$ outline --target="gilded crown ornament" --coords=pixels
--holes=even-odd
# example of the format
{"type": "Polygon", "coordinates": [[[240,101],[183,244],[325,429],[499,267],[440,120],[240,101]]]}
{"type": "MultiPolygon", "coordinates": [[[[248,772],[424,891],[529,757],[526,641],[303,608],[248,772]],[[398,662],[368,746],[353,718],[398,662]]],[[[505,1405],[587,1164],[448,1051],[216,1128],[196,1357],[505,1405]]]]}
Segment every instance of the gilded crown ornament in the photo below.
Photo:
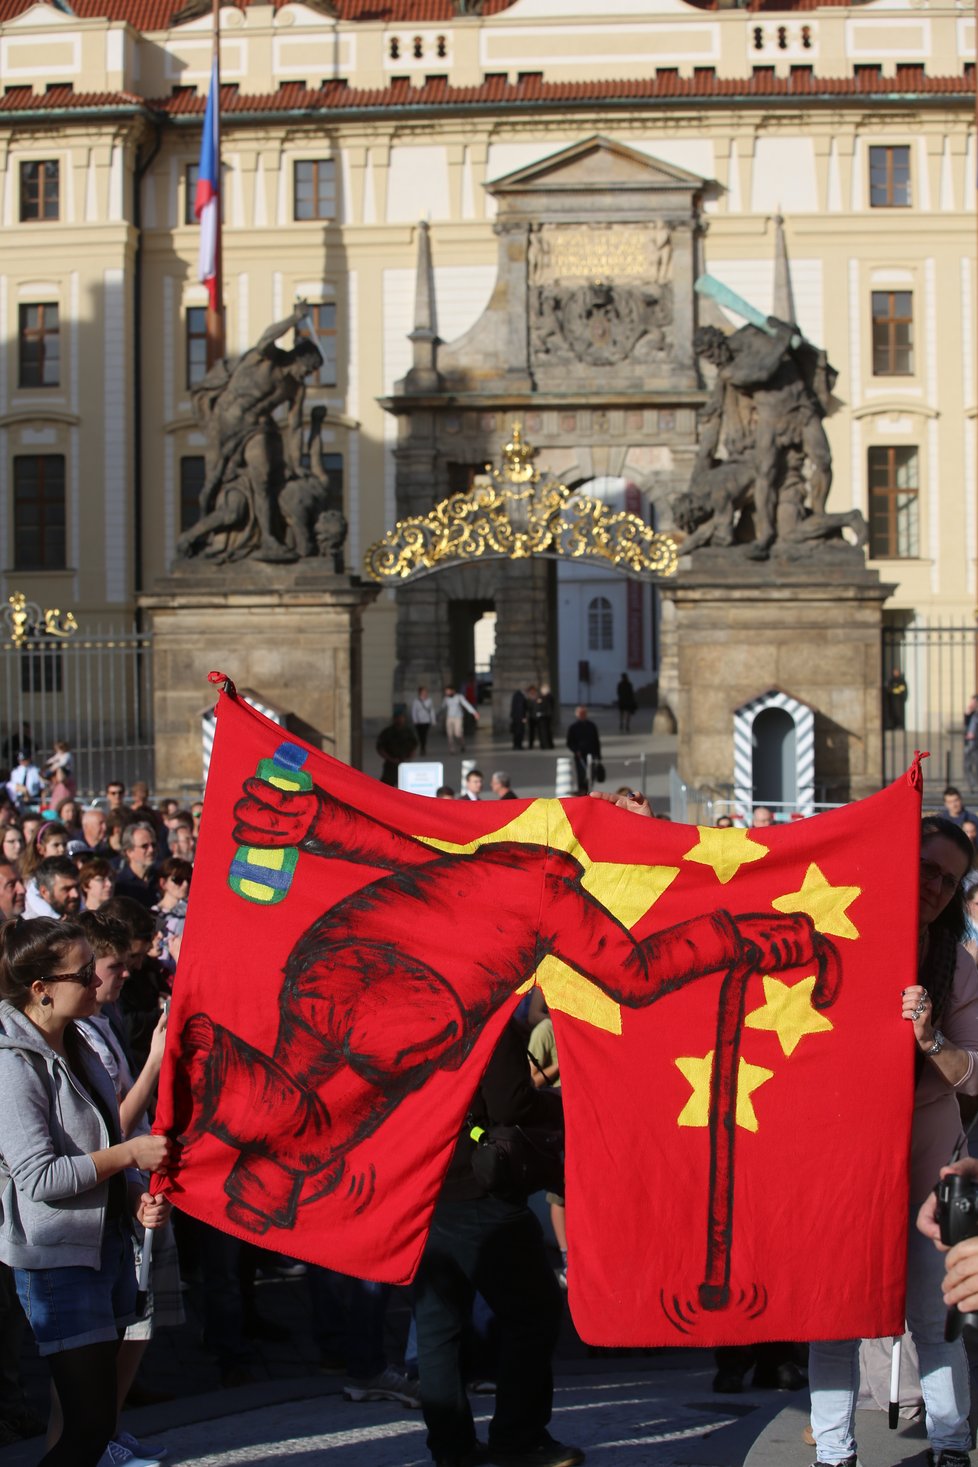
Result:
{"type": "Polygon", "coordinates": [[[383,538],[367,548],[365,574],[383,584],[411,582],[439,570],[485,558],[526,559],[532,557],[585,560],[639,579],[656,580],[673,575],[678,564],[677,546],[670,537],[654,531],[633,513],[610,511],[606,505],[543,474],[533,465],[535,449],[524,440],[520,424],[514,424],[511,439],[504,447],[501,466],[486,465],[486,477],[476,481],[467,493],[450,495],[425,515],[400,520],[383,538]]]}
{"type": "Polygon", "coordinates": [[[78,629],[78,624],[72,612],[62,614],[60,608],[43,609],[36,603],[28,600],[22,591],[8,596],[8,604],[3,613],[9,639],[16,649],[25,642],[45,635],[62,639],[72,636],[78,629]]]}

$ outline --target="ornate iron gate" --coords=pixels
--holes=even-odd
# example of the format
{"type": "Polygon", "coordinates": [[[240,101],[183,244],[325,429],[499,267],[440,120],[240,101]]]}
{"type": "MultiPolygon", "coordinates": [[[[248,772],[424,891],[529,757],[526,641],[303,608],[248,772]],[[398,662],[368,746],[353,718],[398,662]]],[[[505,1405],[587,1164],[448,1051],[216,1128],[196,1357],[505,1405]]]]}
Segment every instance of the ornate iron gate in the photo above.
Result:
{"type": "Polygon", "coordinates": [[[978,629],[974,626],[933,623],[929,625],[884,625],[882,651],[883,781],[890,781],[909,765],[916,749],[929,751],[931,757],[924,765],[925,778],[932,790],[949,782],[959,786],[964,794],[976,792],[976,771],[972,765],[965,766],[964,717],[966,705],[978,686],[978,629]],[[896,672],[902,676],[905,693],[896,692],[896,672]]]}
{"type": "Polygon", "coordinates": [[[0,645],[0,766],[9,767],[22,743],[29,742],[37,760],[50,754],[55,738],[69,741],[80,797],[103,792],[108,779],[120,779],[128,786],[138,778],[154,785],[150,637],[143,631],[80,627],[72,614],[55,609],[43,610],[19,593],[9,597],[4,613],[5,639],[0,645]]]}

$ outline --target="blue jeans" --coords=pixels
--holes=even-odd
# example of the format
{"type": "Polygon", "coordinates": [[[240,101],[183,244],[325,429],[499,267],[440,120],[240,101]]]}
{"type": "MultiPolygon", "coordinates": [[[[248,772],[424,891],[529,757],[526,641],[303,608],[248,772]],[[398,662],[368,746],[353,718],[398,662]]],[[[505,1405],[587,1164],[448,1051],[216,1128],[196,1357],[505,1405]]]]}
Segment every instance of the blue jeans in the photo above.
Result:
{"type": "MultiPolygon", "coordinates": [[[[918,1354],[929,1442],[936,1457],[944,1450],[970,1452],[971,1438],[969,1423],[969,1370],[963,1341],[944,1342],[945,1308],[941,1292],[945,1258],[915,1227],[917,1207],[913,1207],[908,1240],[906,1317],[918,1354]]],[[[812,1342],[809,1353],[809,1373],[812,1406],[811,1419],[818,1462],[836,1465],[857,1452],[854,1430],[858,1379],[858,1340],[812,1342]]]]}
{"type": "Polygon", "coordinates": [[[42,1356],[99,1343],[117,1342],[122,1329],[134,1321],[137,1289],[132,1234],[127,1222],[117,1219],[105,1222],[100,1267],[70,1266],[12,1270],[17,1292],[42,1356]]]}
{"type": "Polygon", "coordinates": [[[384,1330],[391,1286],[346,1276],[325,1268],[310,1267],[308,1277],[313,1313],[313,1333],[320,1351],[342,1355],[348,1375],[355,1380],[367,1380],[381,1373],[387,1365],[384,1343],[384,1330]]]}
{"type": "Polygon", "coordinates": [[[498,1451],[534,1450],[542,1441],[551,1417],[553,1392],[552,1357],[559,1330],[562,1302],[537,1219],[525,1205],[491,1197],[467,1201],[439,1201],[414,1287],[422,1406],[428,1430],[428,1447],[435,1458],[466,1454],[476,1443],[475,1427],[462,1376],[461,1349],[464,1332],[470,1321],[476,1292],[481,1294],[496,1318],[499,1340],[496,1405],[489,1431],[489,1447],[498,1451]]]}

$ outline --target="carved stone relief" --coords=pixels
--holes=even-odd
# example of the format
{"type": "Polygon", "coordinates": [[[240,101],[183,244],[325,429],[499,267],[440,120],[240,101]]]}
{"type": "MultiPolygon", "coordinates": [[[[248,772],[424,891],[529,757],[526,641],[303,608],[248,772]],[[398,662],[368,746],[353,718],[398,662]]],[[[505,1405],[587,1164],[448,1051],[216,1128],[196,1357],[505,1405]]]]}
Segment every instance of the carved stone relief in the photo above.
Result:
{"type": "Polygon", "coordinates": [[[578,361],[590,365],[613,365],[631,358],[642,363],[663,360],[671,353],[673,317],[672,271],[673,259],[672,230],[663,219],[647,225],[540,225],[531,231],[528,263],[530,306],[530,346],[533,365],[578,361]]]}

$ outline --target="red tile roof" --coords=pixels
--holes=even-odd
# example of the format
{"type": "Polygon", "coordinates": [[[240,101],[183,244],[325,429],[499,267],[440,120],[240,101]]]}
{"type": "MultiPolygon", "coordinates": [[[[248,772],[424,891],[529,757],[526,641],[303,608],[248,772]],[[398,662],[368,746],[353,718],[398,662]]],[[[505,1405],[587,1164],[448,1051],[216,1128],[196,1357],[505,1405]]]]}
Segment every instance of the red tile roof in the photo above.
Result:
{"type": "MultiPolygon", "coordinates": [[[[797,73],[785,78],[759,72],[748,79],[719,78],[701,73],[685,79],[673,74],[635,80],[547,83],[534,74],[512,84],[500,76],[471,87],[452,87],[445,78],[432,78],[419,88],[401,80],[379,89],[357,89],[332,80],[316,90],[293,83],[283,84],[275,93],[247,95],[230,86],[222,90],[222,111],[225,115],[306,111],[349,111],[431,107],[451,109],[473,106],[570,105],[664,100],[691,101],[702,99],[887,97],[914,94],[938,94],[971,98],[974,94],[974,82],[967,76],[928,77],[921,68],[905,68],[898,79],[862,74],[854,77],[826,78],[797,73]]],[[[151,104],[173,117],[202,116],[206,99],[189,90],[151,104]]]]}
{"type": "MultiPolygon", "coordinates": [[[[454,0],[333,0],[333,7],[340,23],[373,22],[396,24],[448,23],[458,18],[454,0]]],[[[67,0],[78,17],[128,21],[135,29],[145,32],[165,30],[171,27],[173,16],[183,8],[183,0],[67,0]]],[[[37,0],[0,0],[0,23],[10,20],[31,7],[37,0]]],[[[516,0],[484,0],[483,15],[490,16],[508,9],[516,0]]],[[[254,0],[233,0],[238,8],[246,8],[254,0]]],[[[270,0],[276,9],[290,0],[270,0]]],[[[324,9],[329,9],[329,0],[320,0],[324,9]]]]}
{"type": "MultiPolygon", "coordinates": [[[[341,23],[378,23],[404,25],[449,24],[458,17],[455,0],[318,0],[324,10],[332,7],[341,23]]],[[[165,30],[171,26],[174,15],[183,8],[183,0],[67,0],[75,14],[81,17],[128,21],[135,29],[145,32],[165,30]]],[[[862,6],[871,0],[747,0],[746,10],[786,13],[838,6],[862,6]]],[[[38,0],[0,0],[0,24],[15,17],[31,7],[38,0]]],[[[515,0],[483,0],[482,17],[499,15],[515,4],[515,0]]],[[[684,0],[693,8],[710,11],[719,9],[720,0],[684,0]]],[[[258,0],[233,0],[240,9],[258,0]]],[[[270,0],[277,9],[290,0],[270,0]]]]}
{"type": "MultiPolygon", "coordinates": [[[[751,12],[776,12],[780,13],[812,10],[837,7],[856,8],[871,3],[871,0],[746,0],[744,9],[751,12]]],[[[702,10],[715,11],[724,7],[716,0],[684,0],[684,3],[702,10]]]]}
{"type": "MultiPolygon", "coordinates": [[[[396,24],[447,23],[459,17],[454,0],[332,0],[340,21],[348,22],[379,21],[396,24]]],[[[482,16],[495,15],[509,8],[516,0],[483,0],[482,16]]]]}
{"type": "Polygon", "coordinates": [[[43,93],[35,95],[30,87],[7,87],[0,97],[0,112],[51,111],[66,109],[82,110],[87,109],[122,109],[147,108],[145,98],[126,92],[75,93],[69,86],[52,86],[43,93]]]}

